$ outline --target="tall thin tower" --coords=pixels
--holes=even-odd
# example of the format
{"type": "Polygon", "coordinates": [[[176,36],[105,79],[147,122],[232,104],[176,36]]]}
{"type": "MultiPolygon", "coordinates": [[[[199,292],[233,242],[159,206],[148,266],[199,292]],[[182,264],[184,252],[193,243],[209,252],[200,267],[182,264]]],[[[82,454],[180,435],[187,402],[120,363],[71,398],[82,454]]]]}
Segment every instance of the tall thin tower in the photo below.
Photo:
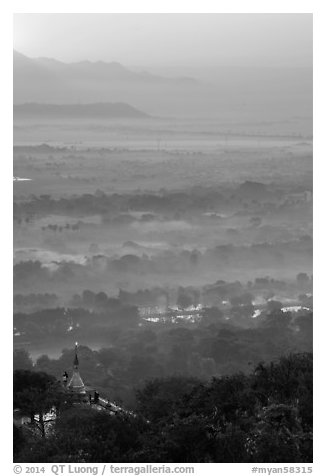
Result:
{"type": "Polygon", "coordinates": [[[75,346],[75,354],[73,366],[74,368],[72,377],[67,387],[69,390],[76,394],[85,395],[86,393],[85,386],[83,381],[80,376],[79,371],[78,350],[78,344],[76,341],[75,346]]]}

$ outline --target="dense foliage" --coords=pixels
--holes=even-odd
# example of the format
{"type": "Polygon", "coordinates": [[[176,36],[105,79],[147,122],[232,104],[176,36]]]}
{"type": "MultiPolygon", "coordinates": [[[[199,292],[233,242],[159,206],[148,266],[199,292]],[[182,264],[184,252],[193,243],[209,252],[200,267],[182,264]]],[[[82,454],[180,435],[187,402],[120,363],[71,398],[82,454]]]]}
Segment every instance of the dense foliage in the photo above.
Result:
{"type": "MultiPolygon", "coordinates": [[[[43,438],[31,431],[31,424],[14,430],[14,458],[19,462],[173,462],[272,462],[312,462],[312,354],[305,353],[289,355],[267,365],[261,363],[249,376],[241,373],[215,378],[205,383],[190,377],[174,377],[150,380],[136,392],[137,403],[134,413],[124,412],[114,415],[85,406],[62,408],[50,432],[43,438]]],[[[23,376],[16,374],[16,380],[23,376]]]]}

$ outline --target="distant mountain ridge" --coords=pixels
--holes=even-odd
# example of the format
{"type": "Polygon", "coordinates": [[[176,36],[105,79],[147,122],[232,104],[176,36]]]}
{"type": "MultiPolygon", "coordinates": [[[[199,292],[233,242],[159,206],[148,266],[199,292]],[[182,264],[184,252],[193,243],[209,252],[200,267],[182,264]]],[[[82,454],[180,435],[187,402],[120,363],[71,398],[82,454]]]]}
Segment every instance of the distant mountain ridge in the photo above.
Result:
{"type": "MultiPolygon", "coordinates": [[[[209,69],[202,67],[193,70],[194,74],[206,79],[198,80],[177,76],[169,78],[146,72],[133,71],[116,62],[99,62],[82,61],[75,63],[66,63],[48,58],[33,59],[14,51],[13,66],[13,92],[14,104],[32,103],[57,104],[126,103],[155,117],[206,117],[213,117],[224,123],[252,123],[273,122],[281,120],[288,120],[294,117],[312,117],[312,77],[311,70],[300,71],[292,68],[218,68],[212,76],[209,69]]],[[[188,71],[180,65],[179,71],[188,71]]],[[[312,128],[308,128],[308,135],[312,134],[312,128]]]]}
{"type": "Polygon", "coordinates": [[[154,115],[160,115],[162,109],[157,104],[165,105],[170,102],[174,108],[175,100],[183,96],[187,104],[189,98],[199,86],[196,80],[182,77],[170,78],[163,77],[146,72],[136,72],[129,69],[117,62],[106,62],[100,61],[96,62],[84,61],[72,63],[65,63],[51,58],[40,58],[32,59],[14,50],[13,57],[13,92],[14,104],[32,103],[59,104],[115,103],[117,102],[131,104],[140,110],[145,110],[154,115]]]}
{"type": "Polygon", "coordinates": [[[78,104],[55,104],[33,103],[29,103],[14,105],[13,108],[14,118],[36,117],[43,118],[76,118],[80,119],[85,118],[99,118],[103,119],[108,118],[149,118],[149,115],[125,103],[119,102],[115,103],[100,103],[78,104]]]}
{"type": "Polygon", "coordinates": [[[148,72],[135,72],[130,70],[118,62],[110,62],[96,61],[98,62],[85,61],[66,63],[55,59],[42,57],[33,59],[26,56],[14,50],[13,62],[14,70],[14,75],[30,73],[35,74],[47,74],[57,79],[66,80],[82,81],[89,80],[105,81],[109,82],[114,81],[157,83],[196,83],[194,79],[186,77],[167,78],[152,74],[148,72]]]}

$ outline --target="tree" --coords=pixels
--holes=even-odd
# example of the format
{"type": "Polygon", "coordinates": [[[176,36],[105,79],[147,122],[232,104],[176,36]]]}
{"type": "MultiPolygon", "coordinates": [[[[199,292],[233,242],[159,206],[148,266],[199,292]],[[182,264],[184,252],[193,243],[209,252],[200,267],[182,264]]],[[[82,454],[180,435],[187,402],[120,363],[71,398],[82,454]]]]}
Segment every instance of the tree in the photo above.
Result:
{"type": "Polygon", "coordinates": [[[62,412],[55,425],[55,441],[57,444],[57,452],[61,461],[84,462],[104,462],[108,461],[117,462],[134,462],[136,453],[141,447],[141,434],[145,432],[148,425],[143,419],[131,414],[123,413],[112,415],[103,411],[99,412],[93,409],[74,408],[67,411],[62,412]]]}
{"type": "Polygon", "coordinates": [[[308,277],[307,273],[301,272],[297,274],[296,279],[298,284],[304,286],[308,284],[309,284],[310,280],[309,279],[309,275],[308,277]]]}
{"type": "Polygon", "coordinates": [[[193,415],[181,418],[175,415],[171,424],[165,426],[160,450],[161,454],[161,461],[189,463],[194,462],[212,462],[211,454],[213,450],[215,442],[211,434],[211,426],[209,420],[201,416],[193,415]]]}
{"type": "Polygon", "coordinates": [[[181,287],[180,287],[178,291],[177,302],[177,306],[183,309],[184,309],[192,305],[193,304],[193,300],[191,295],[187,291],[187,290],[181,287]]]}
{"type": "Polygon", "coordinates": [[[18,408],[23,412],[30,416],[31,422],[40,432],[42,437],[45,437],[46,431],[46,422],[44,418],[46,413],[50,411],[55,406],[58,410],[63,402],[63,391],[61,385],[57,382],[56,378],[43,372],[34,372],[26,370],[15,370],[13,378],[13,398],[14,408],[18,408]]]}
{"type": "Polygon", "coordinates": [[[261,322],[261,326],[271,331],[280,332],[284,332],[289,330],[289,326],[293,315],[289,312],[285,312],[276,309],[269,313],[261,322]]]}
{"type": "Polygon", "coordinates": [[[108,298],[105,292],[99,292],[95,297],[95,306],[100,309],[106,309],[108,305],[108,298]]]}
{"type": "Polygon", "coordinates": [[[32,370],[33,368],[33,362],[28,352],[24,349],[15,349],[13,353],[13,369],[16,370],[32,370]]]}
{"type": "Polygon", "coordinates": [[[174,376],[163,379],[154,379],[147,382],[144,387],[136,392],[137,404],[137,412],[139,413],[152,422],[157,422],[162,420],[166,421],[170,421],[174,412],[182,398],[186,393],[191,391],[200,382],[197,378],[189,377],[174,376]]]}
{"type": "Polygon", "coordinates": [[[279,301],[273,300],[269,300],[267,303],[267,304],[266,308],[268,312],[279,311],[280,311],[283,306],[283,304],[279,301]]]}
{"type": "Polygon", "coordinates": [[[298,415],[296,407],[284,404],[272,404],[263,408],[258,416],[258,421],[248,438],[247,443],[247,447],[248,451],[251,455],[251,461],[256,462],[271,463],[312,462],[312,452],[303,450],[303,446],[306,446],[310,439],[310,434],[303,431],[298,415]]]}
{"type": "Polygon", "coordinates": [[[47,355],[42,355],[36,360],[35,370],[47,373],[50,374],[55,373],[57,373],[52,371],[56,368],[55,367],[56,361],[51,360],[47,355]]]}
{"type": "Polygon", "coordinates": [[[14,459],[19,453],[24,445],[26,440],[24,436],[22,428],[17,427],[14,423],[13,428],[13,451],[14,459]]]}
{"type": "Polygon", "coordinates": [[[306,429],[312,428],[312,396],[313,378],[312,353],[292,354],[286,357],[282,357],[276,364],[272,362],[268,366],[261,363],[256,367],[252,380],[252,387],[255,392],[258,399],[264,407],[273,402],[280,402],[291,405],[296,405],[299,410],[299,416],[303,424],[306,429]]]}
{"type": "Polygon", "coordinates": [[[95,303],[95,293],[89,290],[84,290],[82,294],[82,300],[84,305],[88,307],[93,307],[95,303]]]}
{"type": "Polygon", "coordinates": [[[233,306],[246,305],[251,305],[254,299],[254,297],[251,293],[247,292],[238,296],[234,296],[230,298],[230,302],[233,306]]]}
{"type": "Polygon", "coordinates": [[[202,323],[205,324],[210,324],[222,321],[224,316],[223,312],[217,307],[214,306],[209,308],[205,308],[202,315],[202,323]]]}

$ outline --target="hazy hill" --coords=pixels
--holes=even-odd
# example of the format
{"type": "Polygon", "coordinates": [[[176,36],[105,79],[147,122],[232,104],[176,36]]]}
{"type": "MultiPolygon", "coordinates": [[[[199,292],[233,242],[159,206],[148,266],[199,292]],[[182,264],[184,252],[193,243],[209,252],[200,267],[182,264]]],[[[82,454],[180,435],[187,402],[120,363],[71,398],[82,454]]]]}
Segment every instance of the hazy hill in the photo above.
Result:
{"type": "Polygon", "coordinates": [[[265,184],[257,182],[251,181],[245,181],[244,183],[240,185],[237,191],[238,195],[244,198],[253,199],[260,199],[267,195],[268,193],[268,188],[265,184]]]}
{"type": "Polygon", "coordinates": [[[151,92],[147,88],[154,90],[157,96],[158,91],[173,90],[179,90],[185,86],[196,86],[196,81],[190,78],[167,78],[145,72],[135,72],[116,62],[107,63],[102,61],[96,62],[85,61],[73,63],[65,63],[54,59],[44,58],[32,59],[14,50],[13,61],[14,89],[14,103],[36,102],[47,103],[80,103],[113,102],[117,101],[126,102],[133,102],[134,97],[143,97],[151,92]]]}
{"type": "MultiPolygon", "coordinates": [[[[67,63],[47,58],[32,59],[14,51],[13,65],[14,79],[14,104],[26,103],[69,104],[109,103],[121,102],[129,104],[154,116],[197,117],[215,117],[223,124],[230,124],[231,130],[234,123],[242,123],[244,131],[249,123],[260,126],[261,122],[292,121],[304,117],[312,118],[312,70],[308,68],[253,68],[249,66],[233,67],[222,67],[218,65],[211,65],[212,71],[198,67],[197,76],[203,79],[199,81],[186,77],[164,78],[164,66],[160,74],[133,71],[116,62],[94,62],[86,61],[67,63]]],[[[297,122],[290,129],[299,130],[297,122]]],[[[310,126],[305,133],[312,133],[310,126]]]]}
{"type": "Polygon", "coordinates": [[[76,118],[80,119],[85,118],[99,118],[103,119],[116,118],[145,118],[150,116],[126,103],[103,103],[81,104],[63,104],[57,105],[51,104],[29,103],[14,106],[13,110],[15,119],[36,118],[45,118],[49,119],[54,118],[76,118]]]}
{"type": "Polygon", "coordinates": [[[38,58],[31,60],[37,67],[45,68],[51,73],[60,75],[62,79],[78,81],[82,79],[83,81],[92,80],[112,82],[113,81],[132,82],[157,83],[162,84],[167,83],[171,84],[178,83],[191,83],[196,81],[191,78],[182,77],[174,78],[168,78],[152,74],[148,72],[134,72],[117,62],[108,62],[98,61],[96,62],[86,61],[67,63],[48,58],[38,58]]]}
{"type": "Polygon", "coordinates": [[[96,61],[98,62],[85,61],[66,63],[50,58],[30,58],[14,50],[13,55],[13,62],[14,76],[21,75],[31,75],[43,77],[65,80],[72,80],[76,81],[83,80],[111,81],[161,83],[196,83],[194,79],[185,77],[169,78],[152,74],[148,72],[134,72],[117,62],[110,62],[96,61]]]}

